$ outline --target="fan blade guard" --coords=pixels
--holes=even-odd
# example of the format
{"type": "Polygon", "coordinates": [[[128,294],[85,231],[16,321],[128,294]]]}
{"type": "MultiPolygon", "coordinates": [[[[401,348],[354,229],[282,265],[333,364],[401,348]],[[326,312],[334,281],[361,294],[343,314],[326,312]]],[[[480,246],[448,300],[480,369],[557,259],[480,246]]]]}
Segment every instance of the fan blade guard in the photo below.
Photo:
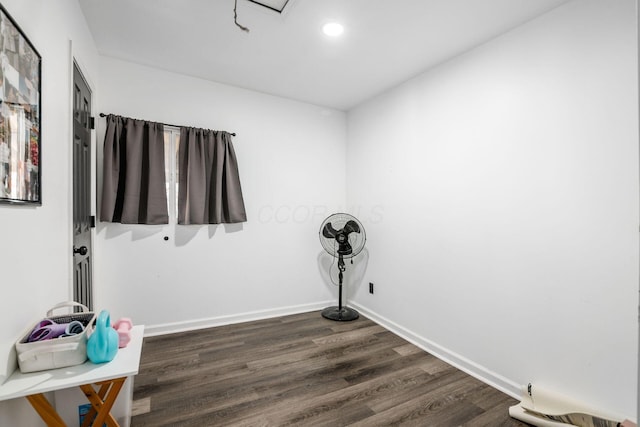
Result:
{"type": "Polygon", "coordinates": [[[320,241],[325,251],[334,257],[350,258],[356,256],[363,250],[366,240],[365,230],[357,218],[349,214],[343,213],[335,213],[326,218],[322,223],[320,228],[319,235],[320,241]]]}

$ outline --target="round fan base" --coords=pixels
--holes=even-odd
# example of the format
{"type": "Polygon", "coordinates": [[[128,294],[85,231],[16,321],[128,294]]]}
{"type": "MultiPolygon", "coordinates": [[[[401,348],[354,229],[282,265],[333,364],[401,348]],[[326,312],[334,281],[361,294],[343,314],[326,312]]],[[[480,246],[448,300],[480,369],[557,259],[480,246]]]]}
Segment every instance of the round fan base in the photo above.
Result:
{"type": "Polygon", "coordinates": [[[332,306],[324,309],[321,313],[323,317],[331,320],[338,321],[350,321],[355,320],[359,317],[359,313],[355,310],[347,307],[340,308],[336,306],[332,306]]]}

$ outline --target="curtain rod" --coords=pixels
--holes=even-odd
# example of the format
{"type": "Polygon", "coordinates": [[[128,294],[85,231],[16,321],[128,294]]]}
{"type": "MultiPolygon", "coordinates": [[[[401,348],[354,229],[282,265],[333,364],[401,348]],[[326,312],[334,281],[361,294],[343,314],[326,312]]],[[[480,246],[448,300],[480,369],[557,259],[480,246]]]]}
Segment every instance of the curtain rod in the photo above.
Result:
{"type": "MultiPolygon", "coordinates": [[[[165,123],[164,123],[158,122],[166,126],[176,127],[178,128],[185,127],[183,126],[176,125],[165,123]]],[[[101,117],[105,117],[109,114],[101,113],[98,115],[101,117]]],[[[235,136],[236,136],[236,133],[228,132],[230,135],[235,136]]]]}

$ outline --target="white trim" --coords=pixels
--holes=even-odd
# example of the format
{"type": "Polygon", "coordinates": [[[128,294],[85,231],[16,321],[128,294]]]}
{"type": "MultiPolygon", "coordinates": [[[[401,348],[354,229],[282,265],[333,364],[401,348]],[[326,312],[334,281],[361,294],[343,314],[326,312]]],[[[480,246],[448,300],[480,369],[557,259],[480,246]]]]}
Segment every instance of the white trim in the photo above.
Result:
{"type": "Polygon", "coordinates": [[[462,371],[518,400],[521,400],[521,386],[506,378],[444,347],[405,328],[386,318],[375,313],[363,306],[355,303],[350,303],[350,306],[358,310],[361,314],[399,336],[427,352],[462,371]]]}
{"type": "Polygon", "coordinates": [[[323,309],[333,303],[329,301],[264,310],[222,316],[193,320],[154,325],[145,325],[145,337],[176,333],[220,326],[264,319],[314,311],[323,309]]]}
{"type": "MultiPolygon", "coordinates": [[[[69,167],[70,173],[67,180],[67,230],[67,241],[66,248],[73,249],[73,193],[73,119],[73,109],[74,85],[73,87],[74,69],[73,42],[70,38],[68,41],[68,81],[67,128],[68,134],[64,145],[67,149],[67,159],[69,159],[69,167]]],[[[74,255],[70,249],[67,256],[68,274],[68,300],[73,301],[74,285],[74,255]]],[[[44,189],[41,184],[41,191],[44,189]]],[[[42,105],[41,107],[41,115],[42,113],[42,105]]]]}

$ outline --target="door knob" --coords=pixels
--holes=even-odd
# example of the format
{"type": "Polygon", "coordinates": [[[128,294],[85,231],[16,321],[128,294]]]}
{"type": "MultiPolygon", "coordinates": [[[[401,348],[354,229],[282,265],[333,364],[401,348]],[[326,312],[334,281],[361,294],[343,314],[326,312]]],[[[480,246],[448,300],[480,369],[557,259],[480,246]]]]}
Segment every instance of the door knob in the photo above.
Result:
{"type": "Polygon", "coordinates": [[[74,245],[73,252],[75,254],[79,254],[83,256],[87,254],[88,253],[88,249],[86,246],[82,246],[78,248],[77,249],[74,245]]]}

